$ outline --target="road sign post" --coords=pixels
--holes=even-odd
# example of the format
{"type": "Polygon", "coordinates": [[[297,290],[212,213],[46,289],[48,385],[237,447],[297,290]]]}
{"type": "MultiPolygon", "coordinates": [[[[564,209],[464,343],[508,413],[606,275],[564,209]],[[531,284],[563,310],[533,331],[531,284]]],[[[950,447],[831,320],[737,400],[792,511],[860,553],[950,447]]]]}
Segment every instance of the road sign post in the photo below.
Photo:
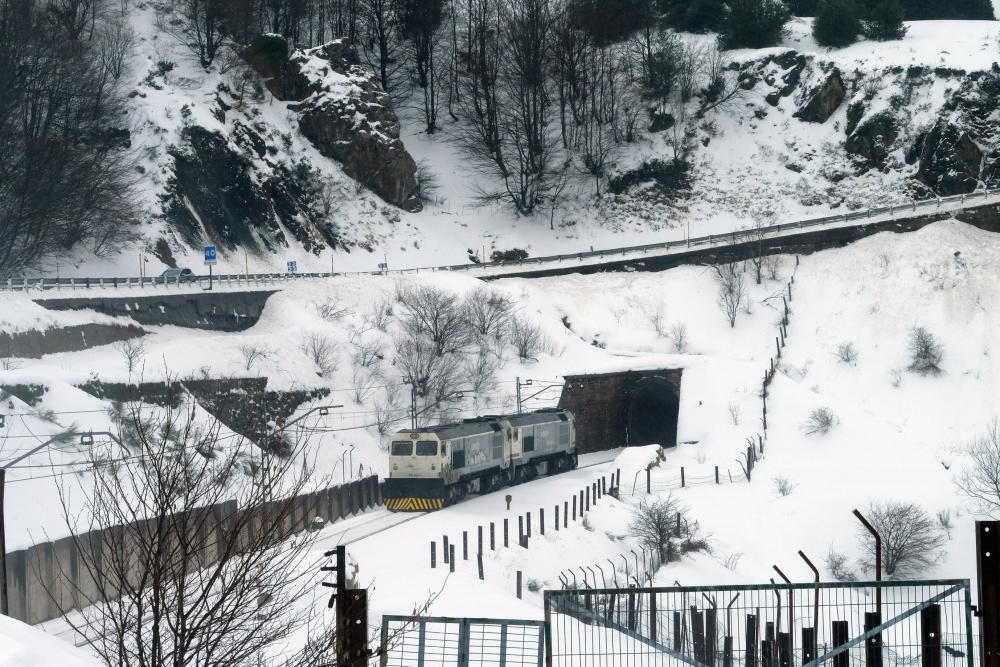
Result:
{"type": "Polygon", "coordinates": [[[213,290],[213,267],[217,262],[217,250],[215,245],[204,245],[204,262],[209,268],[209,276],[210,280],[208,289],[213,290]]]}
{"type": "Polygon", "coordinates": [[[297,273],[297,262],[293,260],[287,262],[287,273],[297,273]]]}

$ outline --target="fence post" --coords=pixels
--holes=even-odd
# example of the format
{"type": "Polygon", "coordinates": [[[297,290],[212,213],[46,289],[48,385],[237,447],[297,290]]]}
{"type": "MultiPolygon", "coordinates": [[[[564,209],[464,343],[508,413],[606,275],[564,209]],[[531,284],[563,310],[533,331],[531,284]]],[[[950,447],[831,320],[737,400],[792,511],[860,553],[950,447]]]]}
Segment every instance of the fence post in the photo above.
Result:
{"type": "MultiPolygon", "coordinates": [[[[849,621],[832,621],[832,644],[835,649],[849,641],[849,621]]],[[[834,667],[848,667],[850,663],[850,658],[849,651],[845,651],[833,657],[833,663],[834,667]]]]}
{"type": "Polygon", "coordinates": [[[685,470],[683,466],[680,467],[681,479],[681,487],[684,488],[686,484],[685,481],[685,470]]]}
{"type": "Polygon", "coordinates": [[[981,655],[982,667],[1000,667],[1000,565],[998,565],[998,552],[1000,552],[1000,521],[976,521],[976,541],[979,611],[981,642],[981,655]]]}
{"type": "Polygon", "coordinates": [[[436,568],[436,541],[432,540],[430,544],[431,550],[430,549],[431,559],[431,568],[434,569],[436,568]]]}
{"type": "Polygon", "coordinates": [[[719,468],[717,464],[714,468],[715,476],[715,483],[718,484],[720,483],[719,478],[719,468]]]}
{"type": "Polygon", "coordinates": [[[468,532],[463,530],[463,560],[468,560],[468,532]]]}
{"type": "Polygon", "coordinates": [[[449,563],[450,559],[449,540],[447,535],[443,535],[443,559],[445,563],[449,563]]]}
{"type": "Polygon", "coordinates": [[[483,528],[481,525],[477,526],[478,538],[478,553],[481,554],[483,553],[483,528]]]}
{"type": "Polygon", "coordinates": [[[585,490],[585,512],[589,512],[591,503],[590,496],[590,487],[588,486],[585,490]]]}
{"type": "Polygon", "coordinates": [[[454,544],[449,544],[449,560],[450,572],[455,573],[455,561],[454,544]]]}
{"type": "Polygon", "coordinates": [[[524,516],[519,514],[518,519],[518,542],[520,545],[523,541],[524,535],[524,516]]]}
{"type": "Polygon", "coordinates": [[[517,569],[516,576],[516,595],[518,599],[522,599],[522,571],[517,569]]]}
{"type": "Polygon", "coordinates": [[[651,467],[646,467],[646,493],[649,494],[651,493],[651,467]]]}
{"type": "Polygon", "coordinates": [[[478,555],[477,553],[478,569],[479,579],[484,581],[483,555],[481,551],[478,555]]]}
{"type": "MultiPolygon", "coordinates": [[[[563,513],[564,521],[564,528],[568,528],[569,514],[568,501],[564,501],[563,513]]],[[[575,503],[574,506],[575,509],[575,503]]]]}
{"type": "Polygon", "coordinates": [[[532,534],[531,525],[531,514],[529,510],[526,514],[526,529],[525,533],[528,538],[530,538],[532,534]]]}
{"type": "Polygon", "coordinates": [[[577,516],[577,497],[575,493],[572,498],[572,512],[573,520],[575,523],[577,516]]]}
{"type": "Polygon", "coordinates": [[[509,547],[509,528],[508,519],[504,517],[503,524],[503,544],[505,548],[509,547]]]}
{"type": "Polygon", "coordinates": [[[554,506],[555,528],[557,532],[560,530],[560,526],[559,505],[557,504],[554,506]]]}
{"type": "Polygon", "coordinates": [[[490,522],[490,547],[491,551],[496,551],[495,540],[495,526],[494,522],[490,522]]]}
{"type": "Polygon", "coordinates": [[[757,615],[753,614],[746,614],[746,621],[745,656],[745,667],[757,667],[758,628],[757,623],[757,615]]]}
{"type": "MultiPolygon", "coordinates": [[[[882,642],[881,633],[868,640],[865,644],[865,663],[866,667],[882,667],[882,642]]],[[[881,624],[881,615],[877,612],[866,612],[864,616],[865,633],[881,624]]]]}
{"type": "Polygon", "coordinates": [[[540,535],[545,535],[545,531],[544,508],[540,508],[539,513],[539,531],[540,535]]]}
{"type": "Polygon", "coordinates": [[[921,650],[921,667],[941,667],[941,653],[942,649],[941,630],[941,608],[939,604],[933,604],[920,612],[921,650]]]}

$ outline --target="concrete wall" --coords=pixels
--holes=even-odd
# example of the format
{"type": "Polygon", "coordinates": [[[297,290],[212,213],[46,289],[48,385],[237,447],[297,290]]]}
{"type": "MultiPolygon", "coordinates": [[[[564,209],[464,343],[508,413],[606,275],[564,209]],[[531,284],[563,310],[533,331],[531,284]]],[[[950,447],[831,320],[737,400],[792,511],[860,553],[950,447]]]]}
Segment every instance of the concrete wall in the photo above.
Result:
{"type": "MultiPolygon", "coordinates": [[[[674,391],[679,400],[682,370],[678,369],[660,369],[613,373],[567,376],[558,407],[573,411],[575,418],[577,448],[580,453],[585,453],[610,449],[628,445],[627,432],[630,402],[646,381],[660,379],[674,391]]],[[[674,446],[677,442],[661,442],[662,446],[674,446]]],[[[676,413],[673,417],[675,426],[677,417],[676,413]]]]}
{"type": "MultiPolygon", "coordinates": [[[[821,250],[845,246],[853,242],[880,232],[904,233],[917,230],[937,221],[954,218],[983,230],[996,233],[1000,232],[1000,204],[990,204],[957,212],[928,214],[909,218],[870,223],[859,220],[856,224],[837,228],[806,230],[800,233],[761,241],[760,252],[765,255],[778,254],[808,254],[821,250]]],[[[607,261],[599,265],[577,265],[569,258],[560,266],[505,274],[495,278],[522,277],[541,277],[572,274],[587,274],[620,271],[660,271],[685,265],[741,261],[758,253],[757,243],[749,243],[694,249],[664,256],[614,261],[609,253],[607,261]]]]}
{"type": "MultiPolygon", "coordinates": [[[[119,590],[122,582],[111,581],[97,582],[94,577],[110,576],[110,571],[91,573],[85,563],[100,563],[103,558],[129,558],[129,549],[136,549],[134,538],[128,538],[149,523],[117,526],[35,545],[31,548],[7,553],[7,579],[9,595],[10,616],[29,624],[36,624],[59,617],[99,598],[101,591],[119,590]],[[82,549],[87,549],[90,555],[81,559],[82,549]]],[[[377,477],[372,476],[358,481],[299,496],[294,499],[292,516],[285,524],[286,537],[308,529],[314,518],[319,517],[330,523],[382,504],[381,488],[377,477]]],[[[205,529],[198,539],[204,546],[200,564],[207,566],[217,562],[219,541],[224,527],[237,511],[235,500],[206,509],[205,529]]],[[[284,514],[284,508],[279,501],[256,510],[251,525],[257,527],[284,514]]],[[[141,574],[138,569],[130,574],[134,582],[141,574]]]]}
{"type": "Polygon", "coordinates": [[[46,354],[77,351],[143,336],[146,332],[138,326],[124,326],[93,323],[89,324],[50,328],[42,331],[34,330],[9,333],[5,331],[0,331],[0,356],[27,358],[40,358],[46,354]]]}
{"type": "Polygon", "coordinates": [[[144,325],[173,325],[183,327],[222,331],[241,331],[253,326],[258,320],[268,298],[276,291],[250,291],[246,292],[200,292],[188,294],[118,297],[39,299],[36,303],[52,310],[75,310],[88,309],[114,316],[126,316],[144,325]]]}

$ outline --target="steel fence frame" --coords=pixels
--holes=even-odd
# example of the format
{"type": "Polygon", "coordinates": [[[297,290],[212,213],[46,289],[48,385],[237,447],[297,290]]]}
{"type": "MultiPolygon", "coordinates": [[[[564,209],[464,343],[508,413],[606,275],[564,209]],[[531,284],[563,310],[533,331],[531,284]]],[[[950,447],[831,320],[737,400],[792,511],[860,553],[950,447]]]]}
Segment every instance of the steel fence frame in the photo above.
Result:
{"type": "Polygon", "coordinates": [[[544,658],[544,622],[536,620],[483,618],[431,617],[397,615],[386,615],[382,617],[380,667],[542,667],[544,658]]]}
{"type": "Polygon", "coordinates": [[[689,665],[696,667],[815,667],[832,662],[835,667],[899,667],[918,664],[922,667],[976,667],[969,579],[884,582],[843,582],[747,585],[545,591],[546,667],[575,667],[689,665]]]}

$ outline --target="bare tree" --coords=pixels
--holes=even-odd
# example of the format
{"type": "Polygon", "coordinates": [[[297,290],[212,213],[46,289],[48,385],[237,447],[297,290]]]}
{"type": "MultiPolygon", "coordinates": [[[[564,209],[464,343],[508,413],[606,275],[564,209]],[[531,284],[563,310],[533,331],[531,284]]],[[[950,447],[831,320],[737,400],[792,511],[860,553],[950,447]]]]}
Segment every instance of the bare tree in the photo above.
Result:
{"type": "Polygon", "coordinates": [[[658,554],[660,563],[664,564],[678,560],[683,553],[707,548],[707,542],[698,535],[698,524],[681,519],[680,514],[685,510],[670,494],[665,497],[643,499],[633,512],[629,527],[631,533],[644,546],[651,549],[658,554]]]}
{"type": "Polygon", "coordinates": [[[394,425],[400,417],[400,410],[398,409],[399,397],[399,387],[396,385],[387,385],[381,395],[372,404],[372,409],[374,422],[377,432],[381,435],[385,435],[390,432],[394,425]]]}
{"type": "Polygon", "coordinates": [[[959,476],[957,484],[962,493],[977,503],[985,511],[995,517],[1000,511],[1000,420],[994,419],[983,434],[977,437],[968,448],[969,463],[959,476]]]}
{"type": "Polygon", "coordinates": [[[718,294],[719,302],[729,322],[731,327],[735,327],[736,317],[746,292],[746,288],[743,271],[737,263],[714,264],[715,279],[719,290],[718,294]]]}
{"type": "Polygon", "coordinates": [[[139,369],[146,355],[144,344],[141,339],[133,338],[119,342],[116,346],[126,365],[127,370],[130,377],[139,369]]]}
{"type": "Polygon", "coordinates": [[[704,53],[703,63],[707,81],[707,85],[702,103],[697,113],[699,119],[713,109],[724,109],[735,105],[745,96],[746,91],[742,86],[731,59],[725,51],[716,43],[704,53]]]}
{"type": "Polygon", "coordinates": [[[911,357],[911,362],[908,369],[921,375],[932,374],[940,373],[940,364],[943,357],[943,348],[935,336],[923,326],[916,326],[911,331],[908,344],[911,357]]]}
{"type": "Polygon", "coordinates": [[[766,270],[769,279],[773,280],[777,280],[781,265],[781,256],[776,254],[766,255],[764,261],[766,270]]]}
{"type": "Polygon", "coordinates": [[[293,457],[281,458],[244,441],[221,437],[219,423],[195,424],[188,406],[152,413],[130,404],[120,413],[116,430],[125,450],[105,454],[100,446],[89,450],[89,470],[95,483],[60,487],[60,501],[78,557],[79,578],[63,573],[80,608],[64,618],[80,637],[106,664],[151,667],[166,665],[205,665],[234,666],[255,663],[273,646],[280,645],[309,620],[310,612],[295,603],[312,585],[308,568],[312,539],[309,533],[290,534],[297,496],[305,490],[312,474],[301,462],[302,443],[292,444],[293,457]]]}
{"type": "Polygon", "coordinates": [[[209,69],[226,40],[223,4],[215,0],[178,0],[178,7],[184,19],[183,23],[175,23],[170,14],[165,11],[158,11],[156,15],[157,27],[160,31],[171,36],[195,55],[203,68],[209,69]]]}
{"type": "Polygon", "coordinates": [[[438,354],[435,343],[423,336],[409,332],[395,340],[395,364],[402,374],[403,381],[411,386],[420,398],[437,400],[439,396],[446,395],[453,388],[457,372],[457,363],[453,354],[438,354]]]}
{"type": "Polygon", "coordinates": [[[271,350],[265,346],[246,343],[240,345],[238,349],[240,351],[244,361],[245,370],[250,371],[257,362],[267,358],[270,354],[271,350]]]}
{"type": "Polygon", "coordinates": [[[376,337],[367,335],[366,331],[356,331],[351,335],[350,343],[354,350],[352,357],[354,364],[363,368],[374,369],[378,368],[384,357],[382,350],[381,341],[376,337]]]}
{"type": "Polygon", "coordinates": [[[424,337],[433,343],[434,351],[438,356],[459,351],[465,348],[470,341],[468,322],[458,297],[438,288],[429,286],[418,286],[403,289],[398,296],[406,312],[406,316],[403,322],[404,329],[409,332],[411,338],[420,338],[424,337]]]}
{"type": "Polygon", "coordinates": [[[464,384],[477,393],[488,391],[494,387],[497,374],[501,367],[501,362],[487,347],[480,347],[477,353],[466,360],[463,367],[464,384]]]}
{"type": "Polygon", "coordinates": [[[127,19],[123,17],[110,20],[99,32],[99,46],[101,62],[104,69],[113,81],[118,81],[125,72],[128,60],[134,47],[135,35],[127,19]]]}
{"type": "Polygon", "coordinates": [[[399,4],[394,0],[359,0],[361,18],[366,39],[362,43],[362,52],[370,67],[377,73],[383,90],[391,95],[398,94],[403,86],[403,74],[410,55],[407,42],[402,39],[398,10],[399,4]]]}
{"type": "Polygon", "coordinates": [[[480,170],[495,176],[502,182],[502,188],[481,191],[479,200],[485,204],[509,200],[521,214],[529,215],[544,201],[550,187],[549,166],[557,140],[550,131],[551,111],[550,78],[547,71],[549,50],[553,38],[550,0],[473,0],[469,3],[470,69],[459,110],[466,123],[459,130],[458,140],[464,151],[480,170]]]}
{"type": "Polygon", "coordinates": [[[704,48],[697,44],[681,42],[678,50],[676,72],[677,87],[681,103],[688,103],[697,91],[698,83],[702,77],[705,64],[706,56],[704,48]]]}
{"type": "Polygon", "coordinates": [[[763,242],[766,236],[766,229],[764,220],[760,217],[755,217],[753,225],[749,231],[749,238],[750,250],[749,254],[751,263],[754,269],[755,283],[760,286],[763,277],[764,259],[764,247],[763,242]]]}
{"type": "Polygon", "coordinates": [[[547,341],[544,333],[538,325],[522,317],[514,317],[511,323],[509,334],[512,343],[520,359],[525,360],[533,358],[547,347],[547,341]]]}
{"type": "Polygon", "coordinates": [[[682,323],[679,323],[672,326],[670,330],[670,338],[675,352],[683,354],[687,352],[688,348],[688,338],[686,325],[682,323]]]}
{"type": "Polygon", "coordinates": [[[319,376],[331,375],[336,369],[336,345],[331,339],[323,334],[313,332],[306,334],[301,344],[300,348],[313,363],[317,369],[319,376]]]}
{"type": "Polygon", "coordinates": [[[738,403],[734,401],[730,401],[728,404],[728,411],[731,420],[734,426],[740,425],[739,424],[741,413],[741,409],[738,403]]]}
{"type": "Polygon", "coordinates": [[[852,342],[848,341],[844,341],[839,344],[836,350],[835,355],[839,361],[852,366],[856,365],[858,357],[858,353],[852,342]]]}
{"type": "MultiPolygon", "coordinates": [[[[870,503],[865,517],[882,537],[882,566],[884,574],[891,579],[915,577],[921,575],[936,562],[945,540],[926,511],[914,503],[887,501],[870,503]]],[[[874,568],[875,556],[874,539],[867,530],[859,526],[858,539],[863,551],[862,566],[869,571],[874,568]]]]}
{"type": "Polygon", "coordinates": [[[385,332],[393,315],[392,299],[385,297],[378,300],[373,304],[371,313],[366,318],[366,323],[380,331],[385,332]]]}
{"type": "Polygon", "coordinates": [[[512,316],[514,305],[514,300],[501,292],[487,287],[480,287],[467,295],[464,302],[464,312],[470,326],[477,337],[482,338],[496,337],[504,334],[512,316]]]}
{"type": "Polygon", "coordinates": [[[355,403],[362,405],[367,402],[375,388],[378,377],[365,367],[356,366],[353,370],[352,375],[352,396],[355,403]]]}

